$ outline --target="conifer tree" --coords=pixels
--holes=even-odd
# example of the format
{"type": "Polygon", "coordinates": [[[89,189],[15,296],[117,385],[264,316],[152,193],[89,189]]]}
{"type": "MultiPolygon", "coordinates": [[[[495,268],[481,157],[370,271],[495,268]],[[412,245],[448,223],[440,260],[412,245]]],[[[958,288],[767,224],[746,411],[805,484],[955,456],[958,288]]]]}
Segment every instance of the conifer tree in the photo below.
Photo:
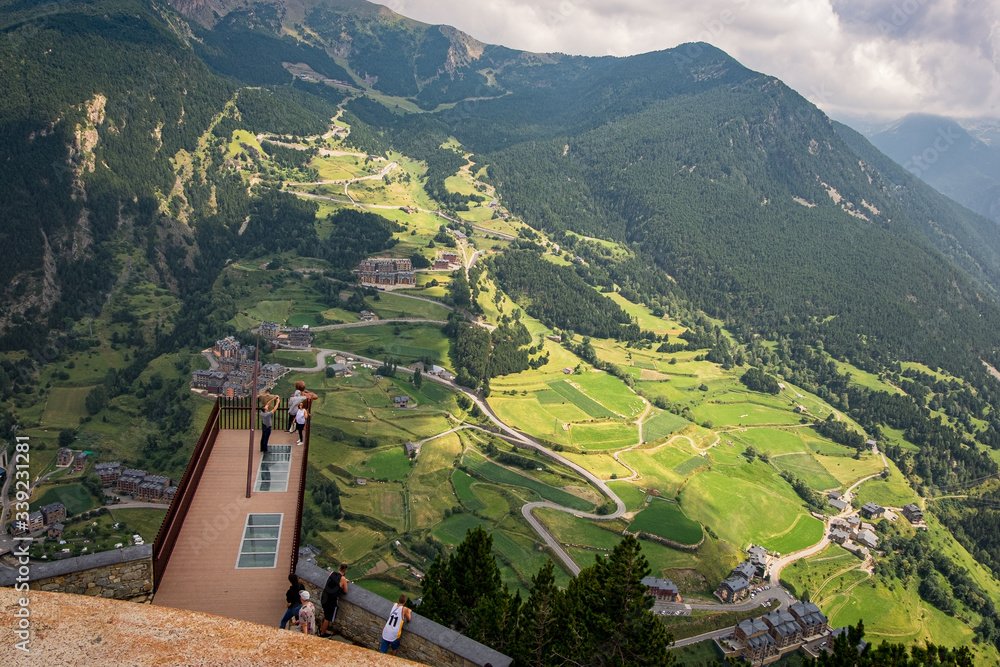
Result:
{"type": "Polygon", "coordinates": [[[554,655],[562,635],[560,607],[562,600],[561,592],[555,585],[554,564],[547,560],[532,580],[529,598],[522,607],[517,630],[517,638],[514,656],[517,663],[523,667],[544,667],[555,662],[554,655]]]}
{"type": "Polygon", "coordinates": [[[584,664],[602,666],[669,665],[673,663],[673,656],[667,652],[671,639],[664,626],[651,612],[653,601],[640,581],[650,573],[648,562],[642,554],[638,540],[632,536],[626,536],[607,558],[598,557],[594,566],[582,571],[567,589],[567,616],[570,626],[571,646],[577,650],[575,661],[584,664]]]}

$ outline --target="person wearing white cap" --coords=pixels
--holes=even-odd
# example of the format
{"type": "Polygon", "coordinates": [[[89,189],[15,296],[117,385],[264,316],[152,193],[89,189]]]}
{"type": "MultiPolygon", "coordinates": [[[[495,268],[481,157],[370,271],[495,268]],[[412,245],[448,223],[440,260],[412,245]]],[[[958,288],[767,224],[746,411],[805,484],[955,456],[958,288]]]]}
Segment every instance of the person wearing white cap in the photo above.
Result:
{"type": "Polygon", "coordinates": [[[316,626],[315,608],[310,599],[310,593],[306,590],[302,590],[299,595],[302,604],[298,614],[298,618],[296,623],[301,629],[304,634],[315,634],[316,626]]]}

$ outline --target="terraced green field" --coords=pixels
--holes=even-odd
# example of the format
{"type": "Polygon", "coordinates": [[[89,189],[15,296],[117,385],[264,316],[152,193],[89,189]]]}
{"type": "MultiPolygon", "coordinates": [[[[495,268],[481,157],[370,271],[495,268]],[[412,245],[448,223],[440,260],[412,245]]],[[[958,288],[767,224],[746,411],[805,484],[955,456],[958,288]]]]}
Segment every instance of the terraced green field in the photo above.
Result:
{"type": "Polygon", "coordinates": [[[838,488],[841,484],[809,453],[791,453],[783,455],[770,457],[771,462],[778,470],[790,472],[801,479],[812,488],[818,490],[825,490],[838,488]]]}
{"type": "Polygon", "coordinates": [[[448,342],[438,325],[422,324],[398,324],[390,325],[317,332],[314,338],[314,346],[351,351],[364,356],[380,359],[391,357],[407,363],[428,357],[437,364],[447,368],[452,367],[448,355],[448,342]]]}
{"type": "Polygon", "coordinates": [[[464,462],[470,470],[486,480],[507,486],[515,486],[528,489],[536,493],[544,499],[569,507],[585,511],[593,510],[593,505],[579,497],[498,465],[477,455],[467,454],[464,458],[464,462]]]}
{"type": "Polygon", "coordinates": [[[582,392],[565,380],[559,380],[549,384],[552,390],[579,408],[590,417],[596,419],[601,419],[610,418],[614,416],[612,412],[599,403],[582,392]]]}
{"type": "Polygon", "coordinates": [[[42,417],[42,423],[46,428],[67,429],[75,429],[79,424],[81,419],[87,415],[85,404],[86,397],[93,388],[91,385],[83,387],[54,387],[50,389],[42,417]]]}
{"type": "Polygon", "coordinates": [[[723,539],[740,548],[751,542],[782,553],[789,553],[818,542],[822,535],[822,523],[810,516],[795,493],[770,466],[758,461],[752,464],[737,464],[733,466],[714,466],[712,470],[700,473],[689,481],[682,494],[682,505],[693,519],[711,527],[723,539]],[[733,511],[741,507],[746,511],[733,511]]]}
{"type": "Polygon", "coordinates": [[[643,442],[655,442],[665,438],[688,424],[684,418],[667,411],[661,411],[646,420],[643,425],[643,442]]]}
{"type": "Polygon", "coordinates": [[[97,507],[97,501],[81,483],[54,485],[47,487],[43,494],[31,503],[31,511],[36,510],[45,505],[55,502],[60,502],[65,506],[68,513],[75,515],[97,507]]]}
{"type": "Polygon", "coordinates": [[[456,495],[463,506],[470,511],[475,511],[484,509],[485,505],[476,496],[472,491],[472,486],[476,480],[467,473],[459,469],[455,469],[451,476],[451,481],[456,495]]]}
{"type": "Polygon", "coordinates": [[[701,526],[689,518],[677,503],[654,498],[645,509],[638,513],[629,526],[631,532],[645,532],[665,538],[684,545],[696,545],[703,539],[703,532],[701,526]]]}

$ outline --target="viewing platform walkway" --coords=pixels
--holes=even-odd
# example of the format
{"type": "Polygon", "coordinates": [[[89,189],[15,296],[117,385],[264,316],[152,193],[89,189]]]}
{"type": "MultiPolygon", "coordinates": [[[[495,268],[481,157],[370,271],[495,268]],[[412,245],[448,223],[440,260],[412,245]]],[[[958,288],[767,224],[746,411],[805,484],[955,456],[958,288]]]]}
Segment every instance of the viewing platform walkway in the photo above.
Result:
{"type": "Polygon", "coordinates": [[[247,399],[218,399],[178,489],[178,501],[173,503],[154,544],[154,605],[211,613],[276,627],[286,608],[284,595],[288,585],[287,577],[296,568],[308,445],[308,431],[303,446],[294,445],[298,435],[287,433],[287,411],[279,405],[267,455],[259,452],[260,432],[257,415],[247,399]],[[248,466],[250,470],[250,494],[247,498],[248,466]],[[254,427],[251,445],[251,419],[254,427]]]}

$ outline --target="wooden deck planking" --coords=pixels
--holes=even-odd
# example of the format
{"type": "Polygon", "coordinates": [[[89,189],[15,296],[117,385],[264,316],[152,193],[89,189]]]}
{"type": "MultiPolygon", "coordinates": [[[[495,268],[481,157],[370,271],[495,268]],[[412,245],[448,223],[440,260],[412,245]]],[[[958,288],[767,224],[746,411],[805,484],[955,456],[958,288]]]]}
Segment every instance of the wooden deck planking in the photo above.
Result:
{"type": "MultiPolygon", "coordinates": [[[[277,625],[285,609],[284,594],[287,588],[303,451],[304,447],[294,445],[295,435],[275,428],[270,439],[270,445],[291,445],[292,455],[287,492],[253,492],[250,499],[245,498],[249,434],[248,430],[221,430],[153,601],[156,605],[211,613],[269,625],[277,625]],[[277,560],[275,568],[236,569],[236,565],[247,515],[251,513],[281,513],[282,519],[277,560]]],[[[255,434],[253,474],[255,479],[261,458],[258,430],[255,434]]]]}

